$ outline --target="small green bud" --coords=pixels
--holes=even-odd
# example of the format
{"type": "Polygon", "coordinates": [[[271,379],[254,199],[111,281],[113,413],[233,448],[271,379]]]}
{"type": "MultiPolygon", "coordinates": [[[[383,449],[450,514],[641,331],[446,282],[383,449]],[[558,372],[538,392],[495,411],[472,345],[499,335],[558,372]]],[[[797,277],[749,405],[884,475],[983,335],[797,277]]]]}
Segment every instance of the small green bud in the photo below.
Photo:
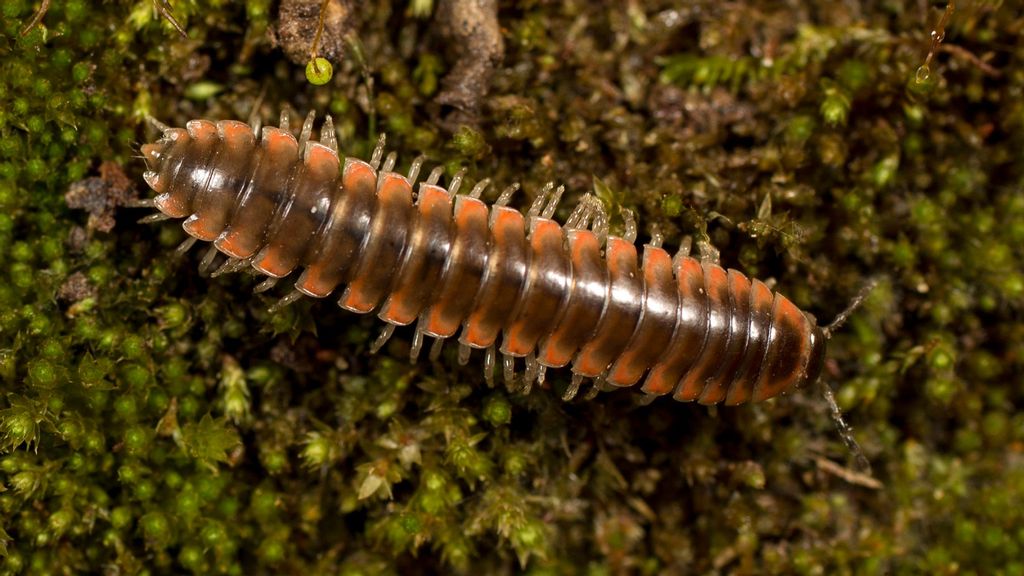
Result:
{"type": "Polygon", "coordinates": [[[312,469],[317,468],[329,462],[333,457],[333,448],[331,439],[318,432],[311,432],[306,435],[305,444],[301,456],[305,466],[312,469]]]}
{"type": "Polygon", "coordinates": [[[140,519],[140,526],[148,546],[157,549],[163,549],[169,544],[172,538],[170,522],[166,516],[159,512],[154,511],[147,514],[140,519]]]}
{"type": "Polygon", "coordinates": [[[115,529],[120,530],[130,527],[134,519],[134,513],[130,506],[118,506],[112,510],[110,517],[111,524],[115,529]]]}
{"type": "Polygon", "coordinates": [[[506,397],[502,395],[497,394],[489,397],[485,402],[483,408],[483,419],[495,427],[506,425],[511,421],[512,413],[511,405],[506,397]]]}
{"type": "Polygon", "coordinates": [[[70,509],[62,508],[51,515],[48,522],[50,531],[54,537],[59,538],[67,532],[74,522],[74,514],[70,509]]]}
{"type": "Polygon", "coordinates": [[[322,57],[318,57],[310,60],[307,64],[305,71],[307,79],[310,83],[317,86],[321,86],[329,82],[333,75],[333,67],[329,61],[322,57]]]}

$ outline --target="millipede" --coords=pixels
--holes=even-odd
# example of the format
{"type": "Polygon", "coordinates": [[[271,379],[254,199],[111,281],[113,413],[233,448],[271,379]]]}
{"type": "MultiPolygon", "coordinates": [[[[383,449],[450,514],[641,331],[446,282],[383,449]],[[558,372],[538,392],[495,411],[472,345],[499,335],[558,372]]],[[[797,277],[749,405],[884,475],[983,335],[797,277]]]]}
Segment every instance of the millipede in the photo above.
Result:
{"type": "Polygon", "coordinates": [[[396,153],[385,155],[383,136],[368,161],[341,156],[331,116],[322,123],[319,142],[312,140],[314,113],[308,114],[297,140],[291,132],[287,112],[282,112],[279,128],[231,120],[191,120],[181,129],[152,121],[162,135],[140,149],[148,166],[143,178],[157,195],[142,202],[159,210],[144,221],[181,219],[189,237],[178,249],[183,253],[197,241],[212,242],[200,266],[209,270],[220,253],[227,257],[213,276],[251,268],[268,277],[255,289],[262,292],[301,268],[293,291],[274,305],[273,310],[304,296],[323,298],[340,291],[340,307],[362,314],[376,312],[386,325],[371,349],[380,349],[397,327],[416,323],[410,354],[415,361],[427,336],[434,339],[430,354],[436,358],[444,341],[458,334],[459,362],[466,364],[473,349],[485,349],[485,376],[492,385],[499,355],[504,382],[523,390],[545,379],[545,370],[571,366],[572,378],[562,397],[570,401],[588,378],[597,389],[639,386],[647,399],[670,394],[675,400],[730,405],[767,400],[819,379],[826,354],[826,341],[864,297],[860,296],[828,326],[819,326],[813,317],[761,281],[720,266],[713,248],[691,258],[687,247],[671,257],[657,232],[638,254],[636,246],[637,226],[630,211],[624,211],[625,231],[621,237],[609,234],[609,217],[598,199],[585,194],[562,225],[551,219],[565,188],[545,185],[525,214],[508,205],[518,185],[507,187],[490,207],[481,199],[487,178],[460,195],[464,171],[454,175],[447,188],[438,185],[444,170],[438,167],[416,186],[425,158],[417,157],[406,175],[395,173],[396,153]],[[526,368],[516,373],[519,358],[526,368]]]}

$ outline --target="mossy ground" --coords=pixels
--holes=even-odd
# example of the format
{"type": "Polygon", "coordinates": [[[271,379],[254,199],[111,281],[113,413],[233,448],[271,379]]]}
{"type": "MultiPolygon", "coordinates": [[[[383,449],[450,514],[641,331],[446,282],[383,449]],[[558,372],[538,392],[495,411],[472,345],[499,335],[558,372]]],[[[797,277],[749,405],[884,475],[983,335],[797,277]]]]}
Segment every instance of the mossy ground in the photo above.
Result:
{"type": "Polygon", "coordinates": [[[369,73],[352,58],[334,64],[334,80],[316,87],[266,39],[275,14],[269,0],[170,2],[189,39],[156,18],[151,1],[55,0],[39,26],[20,37],[34,2],[5,0],[0,10],[0,568],[4,573],[261,573],[362,574],[446,571],[564,573],[1024,574],[1024,415],[1024,317],[1024,17],[1009,1],[960,2],[927,80],[916,79],[941,8],[918,2],[809,2],[799,9],[772,2],[522,2],[499,11],[506,51],[475,126],[443,131],[434,97],[453,56],[436,30],[447,23],[414,17],[404,1],[363,3],[354,30],[369,73]],[[147,139],[144,114],[178,125],[193,117],[245,118],[261,93],[265,121],[283,107],[333,113],[349,155],[365,157],[380,130],[407,163],[419,151],[470,178],[523,183],[522,205],[550,179],[568,185],[562,218],[578,195],[597,188],[610,209],[636,209],[646,233],[657,224],[671,247],[705,228],[725,264],[767,280],[819,318],[831,318],[871,278],[880,285],[832,343],[827,372],[883,487],[877,490],[848,480],[848,456],[815,390],[753,406],[712,409],[663,400],[637,408],[632,391],[603,394],[592,402],[560,403],[566,373],[549,373],[553,389],[523,396],[485,387],[480,358],[460,369],[449,346],[440,362],[407,363],[408,330],[376,357],[367,353],[378,323],[343,312],[330,301],[299,303],[274,316],[265,311],[276,296],[252,296],[256,279],[241,275],[205,279],[196,272],[197,255],[174,261],[169,252],[184,236],[176,225],[135,225],[142,212],[121,207],[113,232],[83,233],[86,215],[65,206],[67,188],[113,160],[141,185],[137,145],[147,139]]]}

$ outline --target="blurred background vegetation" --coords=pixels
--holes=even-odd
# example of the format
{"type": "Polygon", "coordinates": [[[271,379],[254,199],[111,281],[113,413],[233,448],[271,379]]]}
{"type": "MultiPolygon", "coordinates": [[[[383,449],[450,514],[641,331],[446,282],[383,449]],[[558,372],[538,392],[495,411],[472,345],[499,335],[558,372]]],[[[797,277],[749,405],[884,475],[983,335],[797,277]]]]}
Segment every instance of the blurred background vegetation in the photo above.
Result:
{"type": "Polygon", "coordinates": [[[35,574],[281,573],[372,574],[423,572],[531,573],[1024,574],[1024,415],[1017,413],[1024,394],[1024,13],[1013,1],[961,0],[943,27],[944,1],[591,1],[331,0],[316,54],[333,64],[333,76],[305,71],[318,22],[320,0],[157,0],[53,0],[35,25],[36,1],[3,0],[0,17],[0,572],[35,574]],[[871,278],[880,285],[832,343],[826,374],[873,465],[873,477],[855,469],[815,389],[753,406],[715,409],[661,399],[642,407],[631,389],[562,404],[567,372],[549,370],[550,387],[524,396],[484,385],[482,354],[460,368],[450,344],[438,362],[407,363],[411,330],[401,330],[380,355],[367,353],[380,323],[339,310],[332,300],[300,302],[272,316],[265,309],[288,289],[256,296],[251,276],[200,277],[197,256],[171,257],[184,232],[175,224],[139,225],[144,212],[123,206],[144,191],[137,146],[153,138],[146,114],[176,126],[196,117],[246,119],[255,105],[267,123],[281,111],[332,113],[346,154],[365,158],[382,130],[403,169],[421,151],[452,174],[465,166],[469,183],[491,176],[499,188],[520,181],[522,207],[551,179],[568,186],[561,219],[583,193],[598,192],[621,228],[620,208],[639,212],[642,240],[658,227],[672,248],[705,230],[726,264],[765,280],[826,322],[871,278]]]}

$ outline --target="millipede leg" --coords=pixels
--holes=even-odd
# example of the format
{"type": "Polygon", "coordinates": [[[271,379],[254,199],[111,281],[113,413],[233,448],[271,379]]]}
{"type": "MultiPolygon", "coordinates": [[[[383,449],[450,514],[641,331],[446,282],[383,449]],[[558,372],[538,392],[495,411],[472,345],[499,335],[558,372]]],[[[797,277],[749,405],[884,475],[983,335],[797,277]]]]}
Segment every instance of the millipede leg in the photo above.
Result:
{"type": "Polygon", "coordinates": [[[562,399],[567,402],[572,401],[578,393],[582,384],[584,378],[582,375],[574,373],[569,386],[563,394],[562,399]]]}
{"type": "Polygon", "coordinates": [[[211,244],[201,261],[199,267],[200,274],[204,274],[210,270],[215,259],[219,253],[215,245],[211,244]]]}
{"type": "Polygon", "coordinates": [[[161,212],[158,212],[153,214],[149,215],[138,220],[137,223],[142,224],[151,224],[160,222],[165,221],[172,218],[171,217],[161,212]]]}
{"type": "Polygon", "coordinates": [[[548,182],[543,187],[534,200],[527,212],[526,216],[527,220],[540,216],[542,210],[549,195],[554,189],[554,182],[548,182]]]}
{"type": "Polygon", "coordinates": [[[566,221],[564,229],[585,229],[589,223],[590,218],[592,214],[591,200],[591,196],[588,194],[581,198],[566,221]]]}
{"type": "Polygon", "coordinates": [[[407,178],[411,186],[415,184],[423,165],[427,158],[425,155],[419,155],[412,162],[407,178]]]}
{"type": "Polygon", "coordinates": [[[274,314],[302,297],[303,293],[297,290],[293,291],[279,300],[268,309],[268,313],[274,314]]]}
{"type": "Polygon", "coordinates": [[[170,6],[167,0],[154,0],[153,4],[158,14],[164,17],[176,30],[180,36],[187,39],[188,35],[177,20],[175,19],[170,6]]]}
{"type": "Polygon", "coordinates": [[[385,325],[376,339],[370,347],[370,353],[375,354],[384,346],[394,333],[395,326],[392,324],[385,324],[385,325]]]}
{"type": "Polygon", "coordinates": [[[249,263],[248,259],[234,258],[230,258],[210,275],[215,278],[225,274],[234,273],[240,271],[246,267],[249,263]]]}
{"type": "Polygon", "coordinates": [[[131,208],[155,208],[155,198],[143,198],[129,201],[124,206],[131,208]]]}
{"type": "Polygon", "coordinates": [[[522,380],[522,384],[519,391],[525,395],[529,393],[536,378],[541,366],[534,355],[530,354],[525,358],[526,366],[522,380]]]}
{"type": "Polygon", "coordinates": [[[546,373],[547,366],[540,365],[539,368],[536,381],[539,386],[544,387],[545,383],[546,373]]]}
{"type": "Polygon", "coordinates": [[[688,258],[691,252],[692,244],[692,237],[688,236],[685,236],[680,245],[678,250],[673,258],[673,269],[678,270],[681,263],[684,258],[688,258]]]}
{"type": "Polygon", "coordinates": [[[291,130],[290,125],[290,117],[287,109],[282,109],[280,113],[279,120],[279,127],[282,131],[290,133],[291,130]]]}
{"type": "Polygon", "coordinates": [[[623,239],[630,243],[635,243],[638,231],[634,213],[631,209],[623,209],[622,212],[624,223],[624,230],[623,239]]]}
{"type": "Polygon", "coordinates": [[[597,397],[598,394],[602,391],[605,381],[604,376],[599,376],[592,381],[591,386],[583,396],[584,400],[590,401],[597,397]]]}
{"type": "Polygon", "coordinates": [[[377,170],[383,157],[384,151],[386,144],[386,135],[382,133],[379,138],[377,143],[371,155],[370,161],[369,163],[374,170],[377,170]]]}
{"type": "Polygon", "coordinates": [[[507,390],[511,392],[515,381],[515,359],[513,356],[505,354],[503,357],[503,378],[507,390]]]}
{"type": "Polygon", "coordinates": [[[659,226],[656,224],[652,224],[651,228],[652,228],[650,245],[655,248],[659,248],[662,246],[664,238],[659,226]]]}
{"type": "Polygon", "coordinates": [[[254,293],[258,294],[269,290],[277,284],[280,279],[273,277],[268,277],[264,280],[254,288],[254,293]]]}
{"type": "Polygon", "coordinates": [[[312,134],[313,125],[315,120],[315,111],[311,110],[308,114],[302,126],[298,143],[299,151],[304,150],[305,145],[309,140],[312,134]]]}
{"type": "Polygon", "coordinates": [[[429,354],[429,358],[431,362],[436,362],[440,357],[445,339],[443,338],[435,338],[432,343],[431,348],[429,354]]]}
{"type": "Polygon", "coordinates": [[[493,345],[486,349],[484,366],[485,380],[489,388],[494,388],[494,374],[496,362],[496,351],[493,345]]]}
{"type": "Polygon", "coordinates": [[[444,172],[443,166],[436,166],[430,173],[426,181],[426,184],[431,185],[437,185],[440,179],[444,172]]]}
{"type": "Polygon", "coordinates": [[[410,362],[416,362],[422,348],[424,334],[417,325],[417,328],[414,332],[413,338],[410,350],[410,362]]]}
{"type": "Polygon", "coordinates": [[[634,404],[637,406],[646,406],[654,402],[659,396],[655,394],[639,394],[633,396],[634,400],[634,404]]]}
{"type": "Polygon", "coordinates": [[[385,160],[381,171],[385,173],[392,172],[397,162],[397,152],[392,152],[388,154],[385,160]]]}
{"type": "Polygon", "coordinates": [[[320,143],[326,146],[337,153],[339,150],[337,135],[333,121],[332,116],[327,114],[324,123],[321,128],[320,135],[320,143]]]}
{"type": "Polygon", "coordinates": [[[603,244],[607,239],[609,224],[608,217],[600,200],[593,197],[590,203],[594,211],[593,220],[590,227],[600,243],[603,244]]]}
{"type": "Polygon", "coordinates": [[[458,349],[458,363],[463,366],[467,365],[469,361],[472,348],[466,344],[460,342],[458,349]]]}
{"type": "Polygon", "coordinates": [[[495,206],[507,206],[511,199],[513,194],[519,189],[520,185],[518,183],[514,183],[503,190],[503,191],[495,202],[495,206]]]}
{"type": "Polygon", "coordinates": [[[197,239],[193,237],[189,237],[180,244],[175,250],[175,256],[179,257],[183,255],[187,252],[194,246],[197,241],[197,239]]]}
{"type": "Polygon", "coordinates": [[[390,152],[387,156],[382,167],[379,169],[378,176],[377,187],[380,188],[383,182],[385,174],[392,172],[397,162],[397,152],[390,152]]]}
{"type": "Polygon", "coordinates": [[[455,196],[460,188],[465,176],[466,172],[466,168],[462,168],[457,171],[452,180],[448,188],[449,196],[455,196]]]}
{"type": "Polygon", "coordinates": [[[260,136],[262,125],[262,119],[260,115],[260,111],[267,88],[265,83],[252,106],[247,123],[251,128],[253,133],[258,139],[260,136]]]}
{"type": "Polygon", "coordinates": [[[565,186],[559,186],[554,191],[550,197],[547,204],[541,213],[541,217],[549,219],[553,216],[563,195],[565,190],[565,186]]]}
{"type": "Polygon", "coordinates": [[[476,184],[472,189],[468,196],[475,199],[479,199],[484,191],[489,185],[491,181],[490,178],[485,178],[476,184]]]}

